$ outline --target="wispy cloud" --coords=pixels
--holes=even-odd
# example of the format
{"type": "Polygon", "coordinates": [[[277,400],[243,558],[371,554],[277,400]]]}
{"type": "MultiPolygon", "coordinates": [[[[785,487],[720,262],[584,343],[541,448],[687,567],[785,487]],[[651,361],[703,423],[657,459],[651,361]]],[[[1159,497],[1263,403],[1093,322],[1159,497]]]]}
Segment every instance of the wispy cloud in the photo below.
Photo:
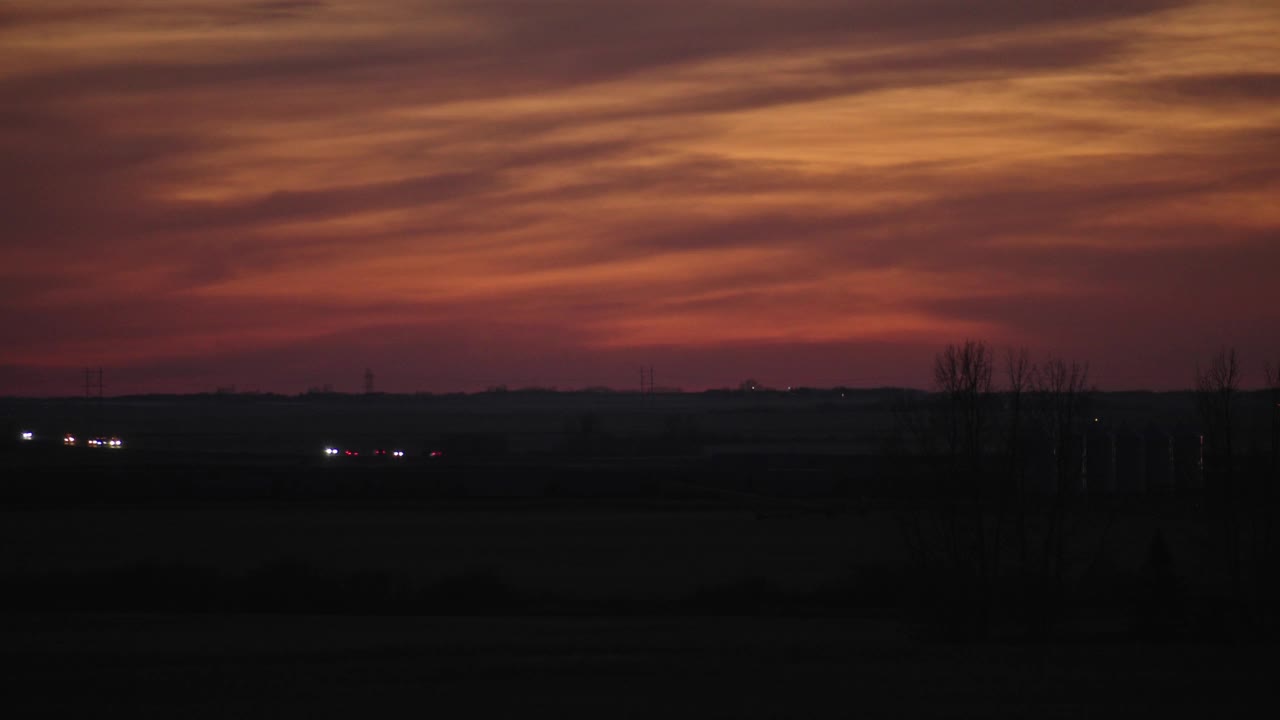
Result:
{"type": "MultiPolygon", "coordinates": [[[[901,370],[905,356],[968,334],[1090,355],[1099,374],[1166,387],[1185,383],[1182,366],[1163,360],[1144,370],[1134,360],[1161,343],[1188,356],[1224,341],[1273,355],[1279,309],[1267,300],[1280,227],[1280,112],[1276,104],[1280,11],[1240,0],[1126,0],[1108,3],[917,0],[586,0],[158,2],[18,1],[0,9],[0,333],[7,350],[0,392],[40,392],[28,384],[51,368],[106,362],[179,381],[164,363],[203,367],[190,382],[247,371],[250,357],[293,368],[318,352],[360,365],[354,344],[456,370],[401,376],[406,389],[502,382],[503,360],[486,361],[485,378],[464,378],[484,351],[543,358],[523,365],[565,384],[608,384],[628,352],[669,358],[673,384],[718,385],[783,364],[790,346],[795,372],[838,383],[840,351],[881,359],[862,377],[926,383],[926,373],[901,370]]],[[[296,390],[297,377],[265,370],[240,382],[296,390]]]]}

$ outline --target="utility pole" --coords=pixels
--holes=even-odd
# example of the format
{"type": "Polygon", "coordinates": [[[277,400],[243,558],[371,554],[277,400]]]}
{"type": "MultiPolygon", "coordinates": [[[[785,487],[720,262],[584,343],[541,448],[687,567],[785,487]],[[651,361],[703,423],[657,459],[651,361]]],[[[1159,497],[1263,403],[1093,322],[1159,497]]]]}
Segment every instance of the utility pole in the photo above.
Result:
{"type": "Polygon", "coordinates": [[[654,383],[654,370],[652,364],[649,368],[649,392],[651,395],[654,391],[655,384],[654,383]]]}

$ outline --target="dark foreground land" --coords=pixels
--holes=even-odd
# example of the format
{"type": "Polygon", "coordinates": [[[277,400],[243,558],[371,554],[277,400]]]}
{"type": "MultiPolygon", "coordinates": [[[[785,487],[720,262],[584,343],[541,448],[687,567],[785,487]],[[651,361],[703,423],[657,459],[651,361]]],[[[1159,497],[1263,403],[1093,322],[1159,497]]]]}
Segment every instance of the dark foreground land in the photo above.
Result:
{"type": "Polygon", "coordinates": [[[106,715],[161,717],[342,717],[387,715],[633,717],[1038,717],[1267,716],[1274,700],[1274,668],[1269,651],[1210,644],[1174,644],[1156,648],[1125,642],[1080,642],[1051,645],[949,644],[917,641],[885,622],[842,618],[674,617],[670,618],[386,617],[303,615],[96,614],[89,616],[12,615],[3,620],[11,690],[5,701],[20,717],[106,715]]]}
{"type": "MultiPolygon", "coordinates": [[[[121,453],[14,446],[4,451],[0,501],[0,660],[6,665],[4,705],[22,716],[342,717],[390,714],[737,717],[1034,717],[1268,715],[1274,706],[1274,647],[1267,632],[1273,614],[1238,600],[1274,597],[1257,572],[1235,591],[1217,543],[1221,515],[1203,490],[1026,501],[1016,512],[903,490],[927,467],[892,449],[890,398],[835,397],[645,401],[540,398],[410,403],[353,399],[322,404],[191,400],[101,407],[17,402],[5,407],[11,422],[52,427],[80,422],[132,441],[121,453]],[[1020,555],[1012,530],[1018,516],[1038,539],[1057,513],[1065,517],[1060,580],[1048,585],[1020,555]],[[974,516],[1004,528],[996,569],[979,581],[957,562],[956,528],[974,516]],[[379,443],[391,435],[415,454],[405,463],[330,462],[315,452],[331,443],[379,443]],[[446,445],[448,457],[431,461],[428,450],[446,445]]],[[[1186,403],[1166,396],[1148,413],[1189,423],[1186,403]]],[[[1142,423],[1142,404],[1125,400],[1104,410],[1142,423]]]]}
{"type": "Polygon", "coordinates": [[[1271,646],[1219,636],[1142,636],[1140,608],[1108,602],[1063,620],[1052,639],[1029,641],[1014,623],[984,641],[954,641],[922,593],[947,592],[893,572],[897,541],[890,512],[830,517],[799,514],[766,518],[730,507],[655,507],[553,503],[519,505],[489,500],[443,507],[335,507],[330,505],[110,506],[12,509],[3,513],[7,613],[0,625],[9,686],[5,703],[24,717],[127,713],[134,716],[341,717],[372,712],[577,716],[780,717],[1148,716],[1155,713],[1252,715],[1273,702],[1274,665],[1271,646]]]}

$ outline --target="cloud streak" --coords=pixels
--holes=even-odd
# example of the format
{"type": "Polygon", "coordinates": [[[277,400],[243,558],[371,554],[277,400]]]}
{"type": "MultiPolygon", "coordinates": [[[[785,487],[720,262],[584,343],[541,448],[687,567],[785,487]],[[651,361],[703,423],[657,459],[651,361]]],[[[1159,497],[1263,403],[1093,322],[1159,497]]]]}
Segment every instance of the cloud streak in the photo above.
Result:
{"type": "Polygon", "coordinates": [[[616,365],[636,354],[665,364],[674,385],[721,386],[769,367],[793,384],[841,381],[840,351],[879,359],[858,376],[925,385],[929,350],[968,334],[1090,357],[1104,384],[1109,366],[1122,385],[1182,386],[1196,354],[1225,341],[1274,356],[1278,314],[1265,268],[1277,265],[1280,112],[1275,105],[1280,13],[1248,2],[1133,0],[1112,3],[780,0],[661,0],[282,2],[19,2],[0,10],[0,334],[6,348],[0,393],[60,392],[58,369],[104,364],[196,391],[222,370],[240,384],[295,391],[309,356],[334,373],[367,353],[404,367],[454,368],[396,375],[403,389],[474,389],[537,367],[551,385],[625,384],[616,365]],[[485,359],[483,378],[466,375],[484,353],[509,354],[539,363],[485,359]],[[1163,343],[1178,360],[1134,364],[1163,343]],[[186,382],[170,368],[182,365],[202,368],[186,382]],[[909,352],[921,353],[917,370],[903,369],[909,352]],[[248,357],[265,363],[253,378],[248,357]]]}

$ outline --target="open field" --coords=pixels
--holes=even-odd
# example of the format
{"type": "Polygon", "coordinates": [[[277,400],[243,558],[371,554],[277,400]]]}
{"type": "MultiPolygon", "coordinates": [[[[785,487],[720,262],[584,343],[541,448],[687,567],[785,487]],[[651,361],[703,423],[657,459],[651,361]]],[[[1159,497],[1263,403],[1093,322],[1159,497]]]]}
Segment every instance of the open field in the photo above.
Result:
{"type": "MultiPolygon", "coordinates": [[[[895,504],[741,507],[731,497],[708,500],[518,500],[483,498],[412,503],[344,502],[94,504],[77,507],[17,507],[0,512],[0,541],[6,549],[0,568],[7,606],[23,609],[116,610],[291,611],[320,610],[379,614],[466,613],[671,615],[688,612],[929,617],[933,604],[948,604],[959,590],[921,570],[910,537],[937,530],[940,516],[928,508],[895,504]]],[[[1081,582],[1080,613],[1107,618],[1120,632],[1131,630],[1140,613],[1132,594],[1142,575],[1153,536],[1163,533],[1188,600],[1210,592],[1223,581],[1208,545],[1209,532],[1194,505],[1172,504],[1094,509],[1072,521],[1067,570],[1081,582]]]]}
{"type": "Polygon", "coordinates": [[[1149,647],[1124,643],[1081,643],[1053,646],[996,644],[973,646],[922,643],[884,621],[733,618],[392,618],[254,615],[210,616],[133,615],[9,616],[2,620],[11,687],[5,703],[25,717],[126,713],[134,717],[333,717],[440,714],[476,716],[665,717],[1012,717],[1253,716],[1274,702],[1270,653],[1263,649],[1198,644],[1149,647]]]}
{"type": "MultiPolygon", "coordinates": [[[[0,597],[2,658],[17,666],[9,699],[26,716],[66,716],[111,710],[139,716],[346,716],[373,711],[690,717],[925,716],[1089,717],[1160,712],[1241,712],[1253,702],[1269,701],[1268,644],[1225,603],[1229,579],[1217,544],[1218,516],[1200,492],[1074,497],[1061,507],[1046,497],[1028,497],[1016,508],[928,494],[931,467],[894,448],[892,399],[872,394],[848,399],[776,397],[762,403],[737,397],[568,399],[560,406],[543,397],[444,399],[347,398],[318,403],[207,399],[124,404],[20,403],[42,428],[66,425],[91,408],[130,443],[121,451],[14,444],[0,452],[0,597]],[[950,556],[966,552],[955,531],[976,517],[1003,530],[979,639],[970,634],[977,584],[950,556]],[[1034,554],[1057,512],[1064,514],[1063,580],[1049,597],[1044,579],[1025,574],[1012,528],[1022,512],[1034,554]],[[404,462],[331,462],[317,451],[336,443],[404,443],[416,453],[404,462]],[[448,457],[431,459],[423,451],[444,444],[448,457]]],[[[1150,414],[1184,423],[1185,396],[1160,396],[1150,414]]],[[[1145,417],[1132,399],[1111,397],[1112,411],[1134,427],[1145,417]]]]}

